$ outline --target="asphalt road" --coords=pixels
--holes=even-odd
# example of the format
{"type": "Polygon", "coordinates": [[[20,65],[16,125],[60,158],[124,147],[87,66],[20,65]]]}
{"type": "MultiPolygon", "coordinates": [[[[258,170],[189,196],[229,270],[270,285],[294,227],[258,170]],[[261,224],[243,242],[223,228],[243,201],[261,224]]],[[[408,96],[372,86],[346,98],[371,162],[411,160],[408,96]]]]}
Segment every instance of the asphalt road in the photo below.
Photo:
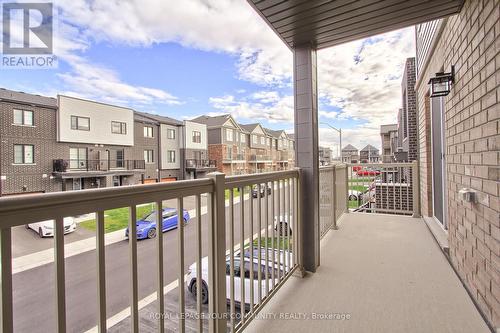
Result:
{"type": "MultiPolygon", "coordinates": [[[[13,278],[14,296],[14,320],[16,332],[55,332],[55,303],[54,272],[55,268],[53,264],[49,264],[15,274],[13,278]]],[[[96,256],[96,251],[89,251],[66,259],[66,287],[68,332],[80,332],[85,331],[95,326],[97,321],[96,256]]],[[[129,306],[130,284],[130,268],[128,252],[128,240],[106,246],[107,308],[108,318],[129,306]]],[[[138,260],[139,300],[152,293],[156,290],[156,240],[151,240],[138,241],[138,260]]],[[[165,285],[177,279],[178,254],[177,245],[178,234],[177,229],[164,233],[164,273],[165,285]]],[[[191,219],[185,228],[185,274],[187,269],[196,259],[196,218],[191,219]]],[[[202,215],[202,254],[206,257],[208,245],[208,220],[207,215],[202,215]]],[[[239,235],[241,226],[239,216],[240,205],[236,203],[234,208],[235,214],[235,242],[239,243],[240,239],[239,235]]],[[[254,221],[253,234],[257,229],[257,200],[253,199],[254,205],[254,221]]],[[[248,214],[245,218],[245,238],[250,237],[250,226],[248,214]]],[[[229,232],[229,208],[226,207],[226,232],[229,232]]],[[[264,202],[262,200],[262,227],[265,222],[264,202]]],[[[249,212],[249,200],[245,200],[245,213],[249,212]]],[[[269,224],[273,223],[272,211],[269,215],[269,224]]],[[[227,247],[229,248],[229,235],[227,235],[227,247]]]]}

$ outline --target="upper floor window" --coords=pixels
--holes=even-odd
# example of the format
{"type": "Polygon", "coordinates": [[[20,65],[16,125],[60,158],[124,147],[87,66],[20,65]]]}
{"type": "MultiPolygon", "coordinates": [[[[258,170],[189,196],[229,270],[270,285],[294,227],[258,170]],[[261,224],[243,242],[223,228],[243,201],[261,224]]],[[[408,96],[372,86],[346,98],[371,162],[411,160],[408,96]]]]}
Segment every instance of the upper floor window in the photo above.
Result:
{"type": "Polygon", "coordinates": [[[144,126],[144,137],[151,138],[153,137],[153,127],[149,126],[144,126]]]}
{"type": "Polygon", "coordinates": [[[152,150],[144,150],[144,159],[146,163],[153,163],[154,161],[154,151],[152,150]]]}
{"type": "Polygon", "coordinates": [[[267,140],[267,145],[270,146],[271,146],[271,140],[269,137],[267,140]]]}
{"type": "Polygon", "coordinates": [[[75,116],[71,116],[71,129],[76,130],[82,130],[89,131],[90,129],[90,118],[86,117],[75,116]]]}
{"type": "Polygon", "coordinates": [[[260,140],[261,145],[265,145],[266,138],[265,137],[261,137],[260,140]]]}
{"type": "Polygon", "coordinates": [[[255,144],[259,143],[258,142],[258,137],[256,135],[252,135],[252,142],[255,144]]]}
{"type": "Polygon", "coordinates": [[[34,145],[26,144],[15,144],[14,147],[14,164],[33,164],[34,162],[34,145]]]}
{"type": "Polygon", "coordinates": [[[240,141],[243,143],[245,143],[246,138],[245,140],[246,135],[242,133],[240,136],[240,141]]]}
{"type": "Polygon", "coordinates": [[[176,161],[176,152],[174,150],[171,150],[167,151],[167,159],[168,163],[175,163],[176,161]]]}
{"type": "Polygon", "coordinates": [[[195,143],[201,143],[201,132],[197,131],[192,131],[192,142],[195,143]]]}
{"type": "Polygon", "coordinates": [[[226,129],[226,140],[229,141],[233,141],[233,130],[231,129],[226,129]]]}
{"type": "Polygon", "coordinates": [[[86,168],[87,166],[87,149],[85,148],[70,148],[70,164],[69,162],[70,169],[79,169],[86,168]]]}
{"type": "Polygon", "coordinates": [[[14,114],[14,122],[13,122],[15,125],[32,126],[34,125],[34,122],[33,111],[21,110],[15,109],[13,110],[14,114]]]}
{"type": "Polygon", "coordinates": [[[119,134],[126,134],[126,125],[128,125],[124,122],[111,121],[111,129],[112,133],[119,134]]]}
{"type": "Polygon", "coordinates": [[[174,129],[167,129],[167,138],[170,139],[175,139],[176,135],[176,133],[174,129]]]}

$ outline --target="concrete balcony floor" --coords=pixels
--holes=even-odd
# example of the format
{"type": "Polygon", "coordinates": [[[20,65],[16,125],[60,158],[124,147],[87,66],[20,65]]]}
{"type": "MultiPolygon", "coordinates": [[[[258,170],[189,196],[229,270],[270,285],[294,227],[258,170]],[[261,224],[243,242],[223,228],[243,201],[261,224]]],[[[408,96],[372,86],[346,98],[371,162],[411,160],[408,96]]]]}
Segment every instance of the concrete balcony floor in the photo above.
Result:
{"type": "Polygon", "coordinates": [[[245,332],[449,332],[477,333],[490,331],[445,257],[436,243],[423,220],[403,216],[354,213],[345,214],[337,231],[330,231],[323,239],[321,245],[321,265],[315,274],[309,274],[304,278],[292,276],[263,309],[260,314],[247,328],[245,332]],[[349,320],[317,320],[270,319],[269,314],[281,314],[296,314],[303,313],[310,317],[314,313],[342,313],[351,315],[349,320]]]}

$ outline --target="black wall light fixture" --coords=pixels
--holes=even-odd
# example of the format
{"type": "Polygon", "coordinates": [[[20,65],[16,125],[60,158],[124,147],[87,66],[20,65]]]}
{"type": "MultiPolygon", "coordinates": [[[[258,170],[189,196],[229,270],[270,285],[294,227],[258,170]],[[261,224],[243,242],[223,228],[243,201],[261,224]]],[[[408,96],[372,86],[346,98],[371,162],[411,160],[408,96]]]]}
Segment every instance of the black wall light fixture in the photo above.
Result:
{"type": "Polygon", "coordinates": [[[430,97],[439,97],[446,96],[450,93],[452,84],[456,83],[455,82],[455,68],[453,64],[451,67],[451,72],[447,73],[443,72],[436,73],[435,77],[430,79],[428,83],[431,85],[431,92],[430,97]]]}

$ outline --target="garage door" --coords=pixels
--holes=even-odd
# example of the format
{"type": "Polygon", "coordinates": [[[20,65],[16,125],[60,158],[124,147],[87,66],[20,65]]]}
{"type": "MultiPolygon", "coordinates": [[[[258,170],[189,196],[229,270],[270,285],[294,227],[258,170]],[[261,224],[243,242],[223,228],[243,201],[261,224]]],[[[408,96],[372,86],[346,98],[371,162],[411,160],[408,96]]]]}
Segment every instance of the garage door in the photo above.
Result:
{"type": "Polygon", "coordinates": [[[178,180],[174,177],[169,177],[167,178],[161,178],[161,182],[170,182],[178,180]]]}
{"type": "Polygon", "coordinates": [[[147,184],[156,183],[156,179],[144,179],[144,184],[147,184]]]}

